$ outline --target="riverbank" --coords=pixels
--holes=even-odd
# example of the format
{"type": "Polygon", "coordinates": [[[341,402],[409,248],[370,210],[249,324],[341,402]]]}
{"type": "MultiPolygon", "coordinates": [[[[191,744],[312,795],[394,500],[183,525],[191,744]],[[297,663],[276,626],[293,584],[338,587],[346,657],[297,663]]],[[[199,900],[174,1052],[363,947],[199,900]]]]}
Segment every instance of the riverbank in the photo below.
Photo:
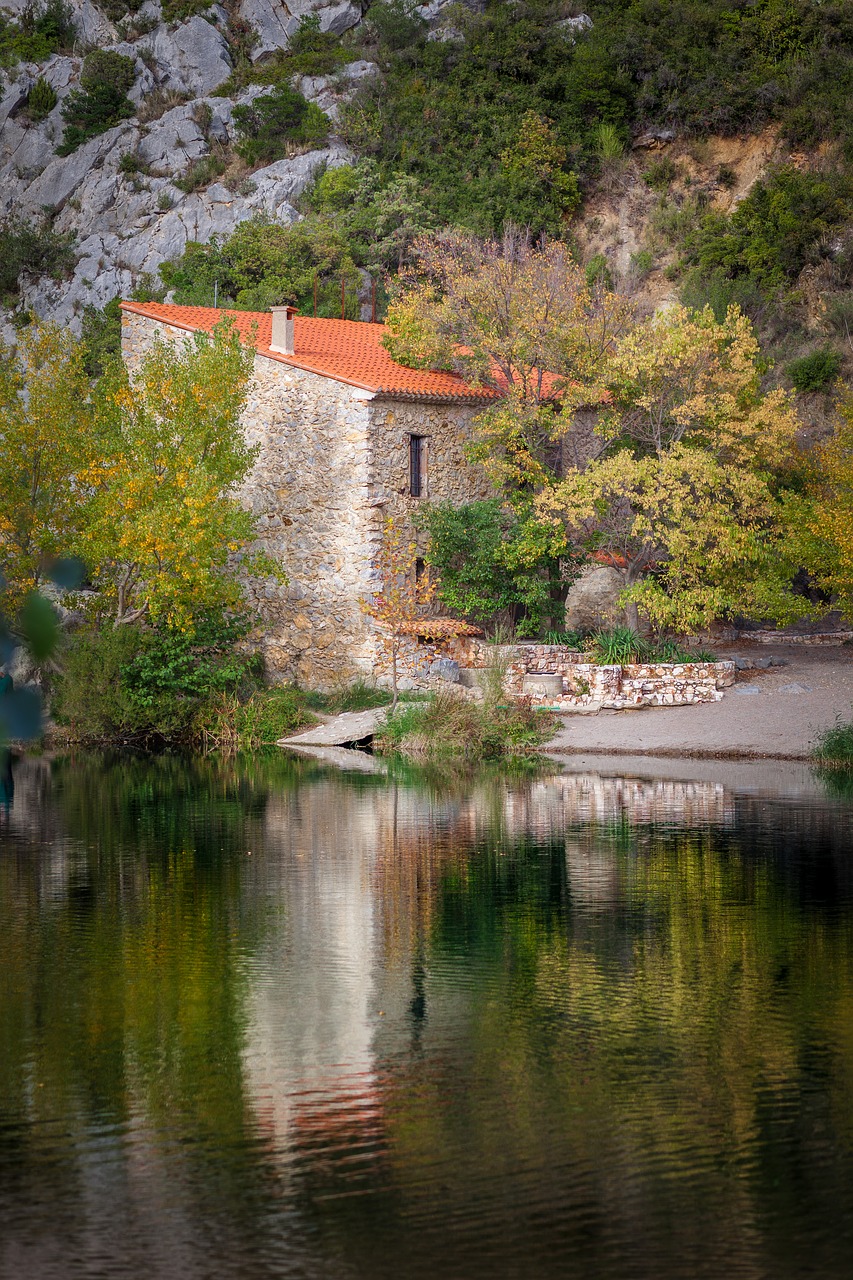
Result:
{"type": "Polygon", "coordinates": [[[609,755],[658,756],[705,758],[764,758],[782,760],[804,760],[810,757],[816,736],[833,725],[837,717],[853,718],[853,647],[807,649],[801,645],[742,645],[717,651],[720,658],[739,655],[762,661],[771,656],[785,659],[785,666],[740,671],[736,683],[719,702],[676,708],[645,708],[634,711],[602,711],[593,715],[560,715],[560,727],[544,748],[549,754],[561,756],[582,753],[609,755]]]}

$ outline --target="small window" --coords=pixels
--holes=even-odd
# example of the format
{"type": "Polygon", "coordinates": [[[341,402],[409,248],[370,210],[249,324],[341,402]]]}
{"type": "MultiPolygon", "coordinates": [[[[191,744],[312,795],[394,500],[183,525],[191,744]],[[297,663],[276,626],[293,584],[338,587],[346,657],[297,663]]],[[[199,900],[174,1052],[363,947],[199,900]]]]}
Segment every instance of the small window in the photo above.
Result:
{"type": "Polygon", "coordinates": [[[417,435],[409,436],[410,444],[410,496],[415,497],[421,497],[423,489],[424,467],[424,437],[417,435]]]}
{"type": "Polygon", "coordinates": [[[423,558],[417,557],[415,561],[415,579],[416,583],[421,581],[425,572],[425,562],[423,558]]]}

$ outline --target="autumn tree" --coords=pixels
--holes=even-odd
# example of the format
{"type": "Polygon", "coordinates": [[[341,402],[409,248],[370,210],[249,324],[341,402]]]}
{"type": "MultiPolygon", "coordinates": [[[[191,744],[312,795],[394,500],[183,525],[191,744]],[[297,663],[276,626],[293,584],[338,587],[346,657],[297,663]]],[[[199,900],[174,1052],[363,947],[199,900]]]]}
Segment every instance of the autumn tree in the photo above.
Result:
{"type": "Polygon", "coordinates": [[[436,580],[429,572],[418,572],[418,553],[416,543],[407,534],[401,522],[390,516],[385,519],[382,542],[375,566],[379,589],[362,599],[361,606],[364,613],[378,623],[381,630],[383,643],[390,653],[392,682],[392,711],[396,706],[398,699],[398,660],[401,642],[404,636],[412,633],[413,626],[435,598],[436,580]]]}
{"type": "Polygon", "coordinates": [[[132,375],[116,362],[99,383],[95,416],[102,452],[85,477],[92,490],[82,546],[95,580],[109,603],[116,626],[146,618],[184,627],[200,609],[236,607],[242,598],[238,572],[274,572],[275,566],[266,558],[246,551],[255,537],[255,518],[238,501],[238,489],[250,471],[258,451],[247,444],[239,423],[254,356],[229,325],[219,326],[212,335],[195,334],[180,345],[158,339],[132,375]]]}
{"type": "Polygon", "coordinates": [[[696,314],[677,307],[636,327],[617,342],[607,370],[607,404],[598,428],[606,449],[584,468],[574,468],[537,497],[537,513],[557,544],[577,544],[616,555],[625,562],[629,622],[636,626],[640,604],[654,624],[689,631],[730,613],[785,619],[799,608],[788,585],[793,569],[785,538],[783,510],[775,491],[773,474],[790,456],[798,421],[784,391],[761,392],[759,347],[748,319],[734,306],[720,324],[709,309],[696,314]]]}
{"type": "Polygon", "coordinates": [[[84,369],[82,349],[67,332],[52,325],[32,325],[21,332],[17,350],[0,346],[0,570],[4,576],[7,607],[14,610],[29,592],[37,589],[57,557],[71,551],[80,533],[86,484],[84,478],[95,457],[97,444],[93,429],[88,380],[84,369]]]}
{"type": "Polygon", "coordinates": [[[790,532],[803,561],[818,586],[832,597],[848,619],[853,620],[853,402],[849,398],[840,406],[839,415],[832,436],[816,450],[809,461],[807,492],[789,500],[790,532]]]}

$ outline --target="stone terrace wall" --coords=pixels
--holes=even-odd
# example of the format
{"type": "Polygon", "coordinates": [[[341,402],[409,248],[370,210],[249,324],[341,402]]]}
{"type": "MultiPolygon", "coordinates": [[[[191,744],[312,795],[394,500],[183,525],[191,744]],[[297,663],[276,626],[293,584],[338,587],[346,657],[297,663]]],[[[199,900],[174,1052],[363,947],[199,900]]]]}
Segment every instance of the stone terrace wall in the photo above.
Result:
{"type": "Polygon", "coordinates": [[[505,689],[509,695],[529,695],[537,705],[623,709],[645,706],[673,706],[720,700],[723,689],[735,683],[735,664],[730,661],[703,663],[649,663],[625,665],[600,665],[584,661],[584,655],[567,647],[538,644],[502,646],[490,646],[480,639],[465,638],[445,642],[444,651],[462,667],[483,669],[496,660],[506,663],[505,689]],[[552,687],[557,683],[548,677],[559,677],[559,687],[552,687]]]}

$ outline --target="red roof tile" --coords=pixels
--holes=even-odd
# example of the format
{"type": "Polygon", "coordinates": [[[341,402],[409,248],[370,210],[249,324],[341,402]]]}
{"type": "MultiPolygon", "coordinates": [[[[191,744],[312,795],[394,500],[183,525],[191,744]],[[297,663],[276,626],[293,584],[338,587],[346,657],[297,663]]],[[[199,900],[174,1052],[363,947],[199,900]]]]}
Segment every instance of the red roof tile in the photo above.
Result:
{"type": "Polygon", "coordinates": [[[294,354],[292,358],[270,350],[272,319],[270,312],[259,313],[153,303],[121,302],[122,311],[144,316],[185,330],[210,332],[223,317],[229,316],[243,339],[254,343],[258,352],[267,357],[368,391],[393,397],[441,401],[480,402],[497,398],[501,393],[495,389],[471,386],[455,373],[410,369],[394,362],[382,345],[385,325],[295,316],[294,354]]]}

